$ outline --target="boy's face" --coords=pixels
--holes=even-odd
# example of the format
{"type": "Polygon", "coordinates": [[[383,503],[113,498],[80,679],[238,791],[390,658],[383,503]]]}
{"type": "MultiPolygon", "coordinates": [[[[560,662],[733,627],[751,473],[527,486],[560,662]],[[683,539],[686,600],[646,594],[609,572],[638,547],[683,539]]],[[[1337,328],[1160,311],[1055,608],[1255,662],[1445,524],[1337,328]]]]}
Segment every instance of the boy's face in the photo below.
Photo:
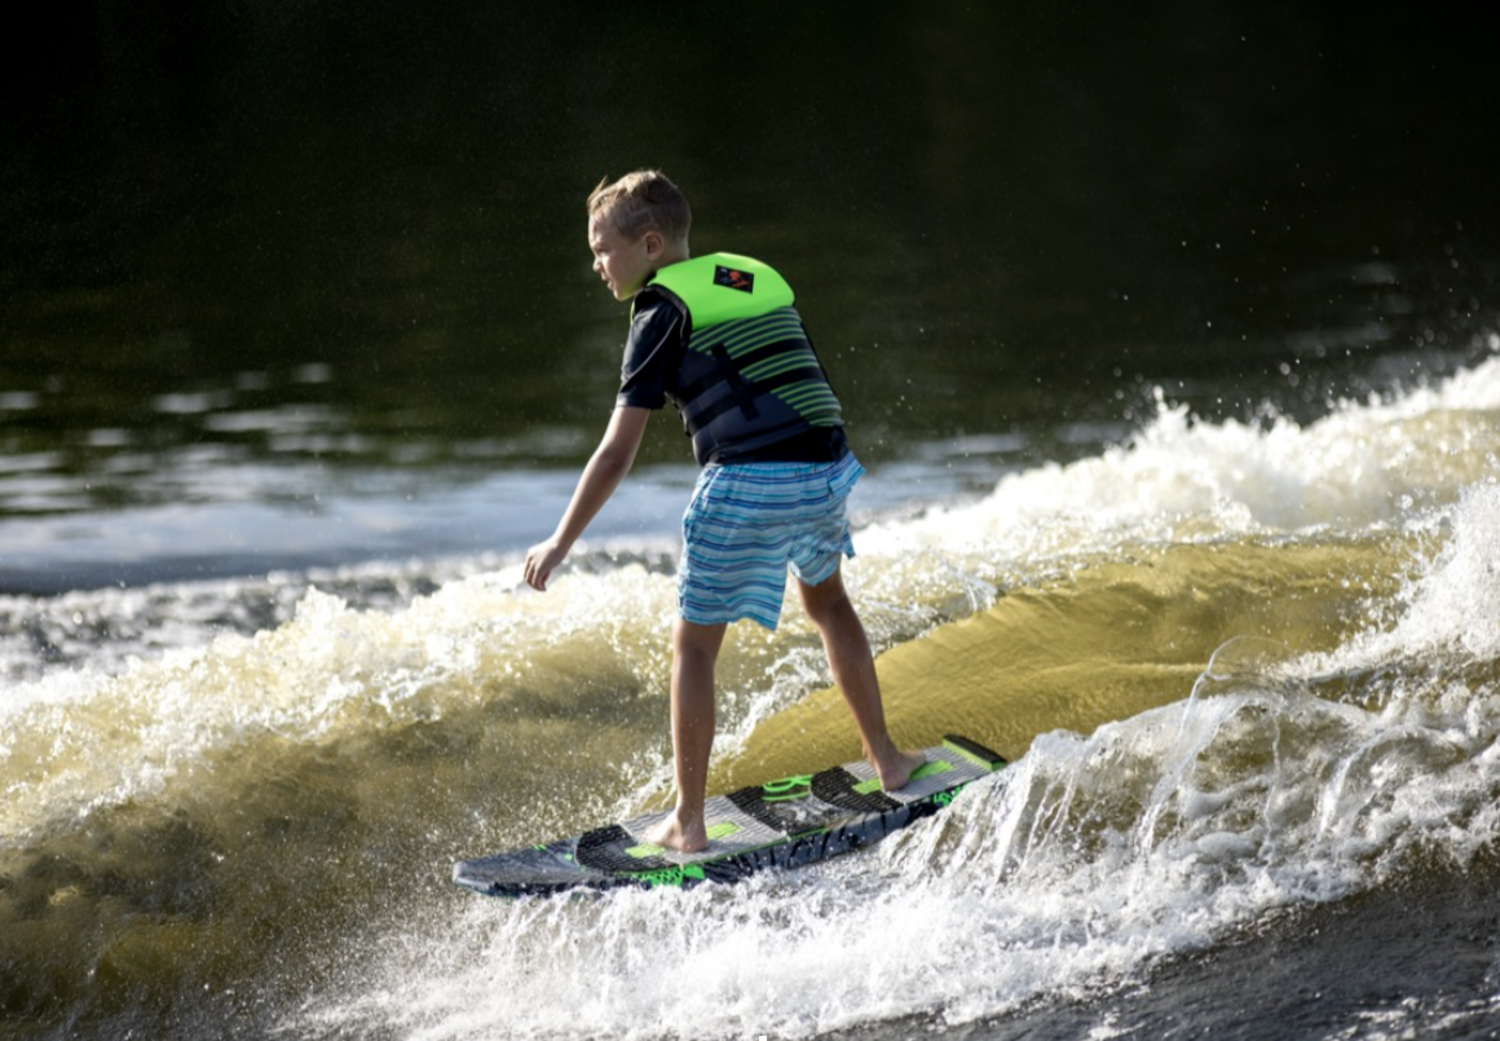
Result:
{"type": "Polygon", "coordinates": [[[659,232],[650,229],[632,242],[609,221],[592,218],[589,225],[589,244],[594,257],[593,268],[602,278],[617,300],[628,300],[638,292],[659,264],[662,254],[662,239],[659,232]]]}

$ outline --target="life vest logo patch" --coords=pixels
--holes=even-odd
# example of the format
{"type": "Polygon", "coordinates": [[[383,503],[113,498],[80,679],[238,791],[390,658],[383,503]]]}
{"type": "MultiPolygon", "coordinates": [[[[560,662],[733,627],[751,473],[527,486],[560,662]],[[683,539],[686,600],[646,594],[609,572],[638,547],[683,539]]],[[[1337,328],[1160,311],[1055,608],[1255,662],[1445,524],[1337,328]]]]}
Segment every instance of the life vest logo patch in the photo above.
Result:
{"type": "Polygon", "coordinates": [[[753,294],[754,275],[749,272],[742,271],[716,264],[713,284],[753,294]]]}

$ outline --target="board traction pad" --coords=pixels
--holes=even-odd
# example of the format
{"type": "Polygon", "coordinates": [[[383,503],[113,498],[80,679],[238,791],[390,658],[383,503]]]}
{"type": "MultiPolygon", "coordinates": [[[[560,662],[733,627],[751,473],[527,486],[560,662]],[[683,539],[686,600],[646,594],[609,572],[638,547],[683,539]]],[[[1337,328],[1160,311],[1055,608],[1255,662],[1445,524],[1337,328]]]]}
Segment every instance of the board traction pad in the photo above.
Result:
{"type": "Polygon", "coordinates": [[[659,810],[551,843],[456,863],[453,882],[489,895],[513,897],[626,887],[689,886],[705,881],[731,882],[766,868],[798,866],[857,849],[946,806],[961,788],[1006,766],[1004,758],[967,738],[947,735],[943,745],[922,750],[927,761],[898,792],[882,792],[872,768],[862,760],[811,774],[785,778],[707,799],[704,809],[711,841],[707,850],[687,854],[661,849],[643,838],[668,812],[659,810]]]}

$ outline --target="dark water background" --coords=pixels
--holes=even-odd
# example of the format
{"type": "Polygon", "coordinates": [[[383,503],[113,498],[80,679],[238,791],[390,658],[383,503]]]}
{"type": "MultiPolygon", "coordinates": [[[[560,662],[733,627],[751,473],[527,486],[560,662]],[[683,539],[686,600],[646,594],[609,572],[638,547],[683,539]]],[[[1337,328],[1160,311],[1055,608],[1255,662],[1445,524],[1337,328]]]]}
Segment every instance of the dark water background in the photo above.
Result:
{"type": "MultiPolygon", "coordinates": [[[[998,5],[758,4],[754,18],[696,4],[629,15],[580,6],[206,3],[143,7],[102,1],[51,7],[7,48],[31,70],[14,78],[0,140],[0,453],[0,518],[54,518],[168,504],[253,503],[265,509],[259,532],[195,546],[198,571],[235,549],[237,567],[392,551],[350,536],[301,554],[277,532],[310,525],[330,497],[428,497],[502,471],[575,464],[588,454],[611,402],[624,316],[589,271],[580,200],[600,177],[657,164],[683,184],[696,205],[695,247],[761,254],[787,270],[847,399],[861,452],[873,463],[933,451],[1015,465],[1079,455],[1129,430],[1157,385],[1204,417],[1252,416],[1270,400],[1293,416],[1471,358],[1496,271],[1495,101],[1483,34],[1454,16],[1418,18],[1403,4],[1153,4],[1082,11],[998,5]]],[[[130,561],[160,555],[112,535],[48,584],[48,552],[4,554],[12,586],[62,588],[148,574],[130,561]]],[[[644,462],[681,462],[685,453],[670,417],[656,423],[644,462]]],[[[471,551],[506,541],[476,523],[449,540],[471,551]]],[[[419,529],[394,548],[424,549],[419,529]]]]}

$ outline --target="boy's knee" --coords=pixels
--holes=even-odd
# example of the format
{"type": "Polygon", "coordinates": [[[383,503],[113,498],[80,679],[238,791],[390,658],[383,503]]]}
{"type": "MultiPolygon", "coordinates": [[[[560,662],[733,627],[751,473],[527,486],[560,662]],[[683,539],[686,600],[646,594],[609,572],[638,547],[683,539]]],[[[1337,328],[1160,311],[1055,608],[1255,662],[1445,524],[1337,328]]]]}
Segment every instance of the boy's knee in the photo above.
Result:
{"type": "Polygon", "coordinates": [[[824,582],[815,586],[804,582],[799,585],[803,604],[809,616],[816,624],[821,625],[853,610],[849,597],[837,573],[824,582]]]}
{"type": "Polygon", "coordinates": [[[679,618],[674,631],[674,649],[679,656],[706,657],[711,661],[716,657],[724,637],[726,625],[702,625],[679,618]]]}

